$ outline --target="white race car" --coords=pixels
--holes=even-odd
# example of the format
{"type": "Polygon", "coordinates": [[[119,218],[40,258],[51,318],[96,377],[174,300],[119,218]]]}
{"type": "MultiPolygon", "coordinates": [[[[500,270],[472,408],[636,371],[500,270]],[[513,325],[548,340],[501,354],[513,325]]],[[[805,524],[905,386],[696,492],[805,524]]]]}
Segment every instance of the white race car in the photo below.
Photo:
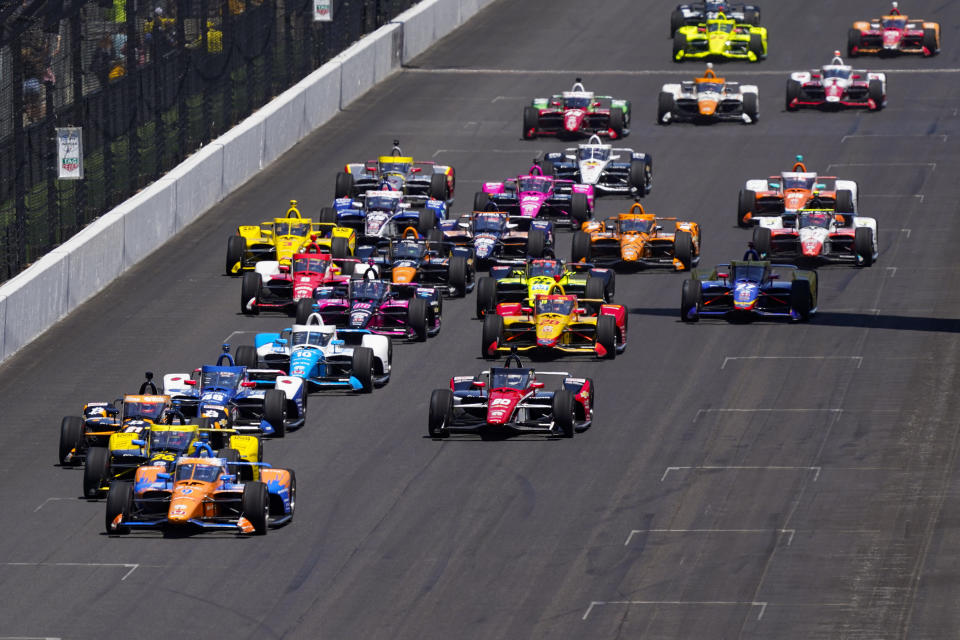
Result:
{"type": "Polygon", "coordinates": [[[622,193],[630,195],[643,196],[650,192],[652,184],[652,155],[639,153],[630,148],[617,148],[602,142],[599,136],[593,134],[588,143],[568,148],[561,152],[547,153],[544,158],[543,168],[546,173],[552,172],[555,178],[593,185],[596,194],[622,193]]]}
{"type": "Polygon", "coordinates": [[[832,207],[837,214],[857,214],[859,198],[858,185],[854,180],[840,179],[834,176],[823,176],[807,170],[802,156],[797,156],[791,171],[785,171],[765,179],[749,179],[739,193],[738,201],[737,224],[742,227],[753,226],[758,216],[783,215],[789,225],[798,211],[808,207],[813,199],[819,200],[819,207],[832,207]]]}
{"type": "Polygon", "coordinates": [[[754,244],[761,257],[776,262],[788,262],[802,266],[814,266],[833,263],[847,263],[862,267],[871,266],[879,255],[876,219],[867,217],[847,214],[837,214],[831,209],[803,209],[791,220],[786,221],[780,216],[757,217],[757,226],[754,230],[754,244]]]}
{"type": "Polygon", "coordinates": [[[884,73],[872,72],[854,69],[844,63],[839,51],[835,51],[831,63],[818,69],[792,73],[786,85],[786,110],[794,111],[801,107],[823,107],[827,108],[862,107],[876,112],[886,106],[886,78],[884,73]]]}
{"type": "Polygon", "coordinates": [[[754,85],[745,85],[735,82],[728,82],[714,72],[712,63],[708,63],[704,75],[682,83],[664,84],[659,95],[657,123],[663,125],[676,121],[704,122],[721,121],[731,121],[755,124],[759,117],[759,106],[758,87],[754,85]]]}

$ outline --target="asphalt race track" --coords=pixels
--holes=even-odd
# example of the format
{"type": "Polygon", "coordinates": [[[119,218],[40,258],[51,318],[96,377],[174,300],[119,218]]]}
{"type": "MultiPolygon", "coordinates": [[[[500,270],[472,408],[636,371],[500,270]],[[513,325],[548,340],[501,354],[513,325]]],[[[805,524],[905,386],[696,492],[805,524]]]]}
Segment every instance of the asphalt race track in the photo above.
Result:
{"type": "MultiPolygon", "coordinates": [[[[958,483],[960,354],[958,163],[960,159],[960,3],[941,0],[911,0],[903,10],[942,22],[944,53],[934,58],[863,59],[862,67],[888,70],[889,108],[879,113],[783,111],[786,73],[826,63],[853,21],[886,11],[886,2],[763,3],[771,56],[761,64],[718,64],[722,75],[760,85],[761,118],[758,125],[653,125],[660,84],[703,72],[702,62],[671,63],[667,3],[606,0],[590,8],[572,0],[501,0],[386,82],[0,368],[2,409],[0,505],[0,636],[87,638],[612,638],[946,638],[960,626],[960,516],[958,483]],[[836,267],[820,270],[820,312],[810,324],[701,322],[690,327],[677,320],[682,276],[657,270],[618,278],[617,301],[629,307],[629,347],[614,361],[563,359],[537,366],[592,376],[598,385],[598,422],[574,440],[453,438],[442,442],[425,437],[429,391],[484,368],[473,299],[446,301],[441,335],[425,344],[396,346],[394,380],[371,396],[313,395],[307,427],[266,445],[266,460],[297,470],[300,497],[295,522],[264,537],[135,535],[112,539],[103,533],[104,503],[80,500],[82,470],[55,466],[59,421],[91,400],[109,400],[137,387],[144,371],[184,371],[216,358],[221,342],[252,343],[252,333],[289,325],[286,317],[238,315],[240,280],[222,276],[226,239],[237,226],[280,215],[291,197],[312,212],[332,199],[335,172],[347,161],[372,159],[399,137],[405,152],[456,166],[458,211],[469,208],[479,183],[525,172],[535,154],[565,146],[552,139],[521,141],[521,106],[532,97],[566,89],[578,74],[590,90],[633,99],[634,127],[625,144],[654,155],[654,190],[643,202],[649,210],[702,223],[705,266],[740,257],[751,234],[734,226],[737,191],[746,179],[784,171],[801,152],[811,169],[859,180],[863,213],[878,218],[881,257],[871,269],[836,267]]],[[[602,199],[598,216],[625,210],[628,200],[602,199]]],[[[562,233],[559,254],[569,256],[570,234],[562,233]]]]}

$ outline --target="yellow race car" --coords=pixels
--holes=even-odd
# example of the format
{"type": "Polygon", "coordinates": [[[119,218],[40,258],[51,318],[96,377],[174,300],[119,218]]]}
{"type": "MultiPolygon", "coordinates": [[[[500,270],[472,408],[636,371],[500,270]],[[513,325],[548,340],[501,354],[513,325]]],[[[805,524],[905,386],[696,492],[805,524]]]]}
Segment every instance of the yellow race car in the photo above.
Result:
{"type": "Polygon", "coordinates": [[[669,267],[679,271],[688,270],[700,262],[700,228],[696,222],[679,221],[675,218],[662,218],[646,213],[641,203],[635,203],[628,213],[621,213],[606,220],[586,221],[572,239],[572,259],[574,263],[585,262],[600,265],[613,266],[654,267],[658,266],[669,267]],[[662,222],[673,222],[674,228],[668,232],[663,229],[662,222]]]}
{"type": "Polygon", "coordinates": [[[311,219],[302,217],[296,200],[291,200],[289,209],[284,217],[262,222],[258,225],[243,225],[238,227],[238,232],[228,239],[226,259],[226,274],[237,275],[245,270],[254,270],[259,261],[277,261],[280,266],[289,266],[294,254],[299,253],[309,246],[319,251],[325,250],[335,258],[344,258],[354,254],[356,243],[356,235],[353,229],[328,223],[315,222],[311,219]]]}
{"type": "Polygon", "coordinates": [[[625,306],[606,303],[602,298],[584,299],[564,293],[561,285],[556,285],[549,294],[536,296],[531,307],[526,307],[521,303],[502,303],[497,306],[496,313],[484,315],[481,350],[483,358],[492,359],[503,353],[521,352],[548,353],[559,351],[565,353],[595,354],[599,358],[613,358],[625,349],[627,336],[627,315],[625,306]]]}
{"type": "Polygon", "coordinates": [[[744,59],[756,63],[767,56],[767,32],[766,28],[738,22],[722,13],[716,13],[700,24],[683,26],[677,29],[673,37],[673,56],[676,63],[686,59],[703,58],[744,59]]]}

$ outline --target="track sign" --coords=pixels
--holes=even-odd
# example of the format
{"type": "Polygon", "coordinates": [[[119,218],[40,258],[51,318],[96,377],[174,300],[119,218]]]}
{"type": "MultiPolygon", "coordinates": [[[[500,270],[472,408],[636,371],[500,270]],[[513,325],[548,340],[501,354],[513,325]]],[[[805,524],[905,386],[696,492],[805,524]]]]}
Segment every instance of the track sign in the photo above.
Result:
{"type": "Polygon", "coordinates": [[[83,179],[82,127],[70,127],[68,128],[57,128],[56,132],[58,167],[58,179],[83,179]]]}
{"type": "Polygon", "coordinates": [[[313,20],[316,22],[328,22],[332,21],[332,0],[313,0],[313,11],[314,15],[313,20]]]}

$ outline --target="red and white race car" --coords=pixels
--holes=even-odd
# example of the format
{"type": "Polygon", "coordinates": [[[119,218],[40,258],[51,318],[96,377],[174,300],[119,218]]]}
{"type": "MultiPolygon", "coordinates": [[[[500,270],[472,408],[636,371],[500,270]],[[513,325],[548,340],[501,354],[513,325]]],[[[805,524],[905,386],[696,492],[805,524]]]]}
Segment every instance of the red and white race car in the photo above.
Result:
{"type": "Polygon", "coordinates": [[[886,106],[886,77],[884,73],[873,72],[855,69],[844,63],[839,51],[835,51],[831,63],[818,69],[791,73],[786,86],[786,110],[794,111],[801,107],[824,107],[828,108],[863,107],[875,112],[886,106]]]}
{"type": "Polygon", "coordinates": [[[762,259],[810,267],[834,263],[846,263],[861,267],[871,266],[878,257],[877,222],[872,218],[848,214],[837,214],[831,209],[806,209],[799,212],[793,220],[785,223],[782,217],[757,217],[758,226],[754,230],[754,244],[762,259]]]}
{"type": "Polygon", "coordinates": [[[940,24],[919,19],[911,19],[900,12],[897,2],[893,2],[889,14],[867,21],[855,21],[848,33],[848,57],[854,57],[860,55],[876,53],[882,55],[905,53],[921,54],[925,57],[932,56],[940,52],[940,24]]]}

